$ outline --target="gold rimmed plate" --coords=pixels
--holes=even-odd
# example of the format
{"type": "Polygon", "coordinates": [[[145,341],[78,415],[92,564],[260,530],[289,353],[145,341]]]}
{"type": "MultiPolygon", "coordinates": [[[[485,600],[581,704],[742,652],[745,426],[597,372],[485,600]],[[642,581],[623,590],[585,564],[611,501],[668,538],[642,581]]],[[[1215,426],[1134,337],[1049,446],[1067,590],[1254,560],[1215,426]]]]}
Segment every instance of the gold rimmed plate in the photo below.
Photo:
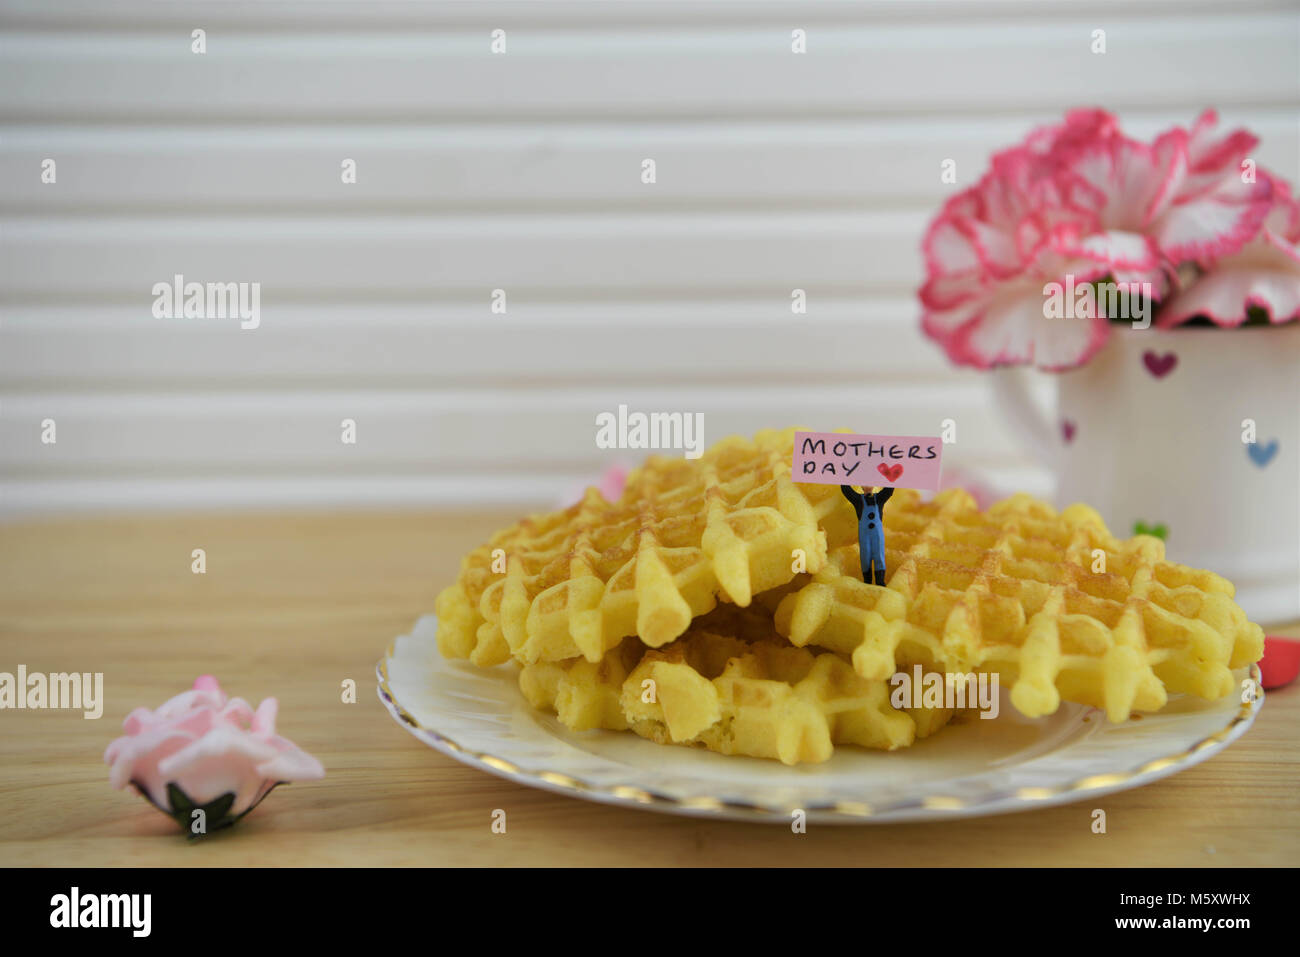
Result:
{"type": "MultiPolygon", "coordinates": [[[[813,822],[872,823],[970,817],[1066,803],[1142,786],[1209,758],[1249,729],[1262,705],[1263,691],[1246,703],[1237,694],[1212,702],[1186,695],[1173,696],[1164,710],[1113,726],[1095,709],[1066,703],[1052,716],[1028,720],[1011,707],[1004,690],[999,716],[989,721],[971,715],[931,738],[892,754],[842,746],[825,764],[790,767],[768,760],[724,756],[693,748],[660,746],[627,732],[572,732],[523,700],[513,664],[486,670],[440,657],[436,647],[436,618],[426,615],[392,645],[377,666],[379,698],[397,722],[426,744],[464,763],[519,783],[593,801],[695,816],[788,823],[797,808],[813,822]]],[[[1239,678],[1260,677],[1254,665],[1239,678]]]]}

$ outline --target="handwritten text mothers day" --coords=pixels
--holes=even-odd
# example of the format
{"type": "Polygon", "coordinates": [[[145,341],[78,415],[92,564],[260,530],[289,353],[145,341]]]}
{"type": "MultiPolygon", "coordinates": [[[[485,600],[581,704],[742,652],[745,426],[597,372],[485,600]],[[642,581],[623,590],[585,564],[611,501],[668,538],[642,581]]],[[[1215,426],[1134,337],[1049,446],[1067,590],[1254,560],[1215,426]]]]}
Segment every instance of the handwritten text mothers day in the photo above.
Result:
{"type": "Polygon", "coordinates": [[[900,487],[939,490],[942,442],[939,437],[796,432],[792,476],[795,482],[823,484],[900,487]]]}

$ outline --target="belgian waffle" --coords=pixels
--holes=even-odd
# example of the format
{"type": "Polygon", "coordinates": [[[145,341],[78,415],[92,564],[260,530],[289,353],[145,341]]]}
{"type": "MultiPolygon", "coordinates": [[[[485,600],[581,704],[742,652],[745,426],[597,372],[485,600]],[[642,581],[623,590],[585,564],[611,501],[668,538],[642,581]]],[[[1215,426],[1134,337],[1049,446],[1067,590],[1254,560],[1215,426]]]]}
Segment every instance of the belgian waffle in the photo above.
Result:
{"type": "Polygon", "coordinates": [[[581,659],[525,665],[520,674],[520,688],[533,706],[555,711],[563,724],[574,730],[631,730],[658,743],[700,746],[719,753],[777,759],[787,764],[825,761],[839,743],[893,751],[940,729],[953,716],[951,709],[894,709],[887,680],[865,680],[840,656],[832,652],[793,647],[781,640],[760,612],[747,619],[722,605],[667,646],[651,650],[634,638],[627,638],[598,664],[581,659]]]}
{"type": "Polygon", "coordinates": [[[1165,561],[1163,541],[1144,535],[1123,542],[1112,536],[1094,509],[1074,504],[1060,513],[1027,495],[1015,495],[981,513],[967,492],[952,489],[923,504],[915,491],[899,490],[884,513],[887,578],[885,587],[862,583],[857,544],[845,541],[840,515],[826,566],[781,597],[775,616],[776,629],[796,646],[815,644],[850,656],[858,675],[876,681],[913,664],[943,672],[994,671],[1011,684],[1012,705],[1029,717],[1053,713],[1062,699],[1103,707],[1111,721],[1124,721],[1136,710],[1156,710],[1166,703],[1168,691],[1189,692],[1210,699],[1229,694],[1235,685],[1231,670],[1261,657],[1263,634],[1233,601],[1234,587],[1220,576],[1165,561]]]}
{"type": "Polygon", "coordinates": [[[596,664],[625,637],[635,635],[648,647],[660,647],[684,633],[692,620],[712,609],[720,598],[744,607],[756,593],[787,583],[800,571],[817,572],[826,562],[825,534],[818,525],[835,505],[836,488],[794,484],[789,471],[794,430],[722,439],[697,460],[654,456],[629,475],[623,497],[611,504],[592,489],[572,508],[528,518],[501,532],[464,559],[458,581],[438,595],[439,647],[444,656],[468,658],[485,667],[513,658],[525,663],[582,657],[596,664]]]}

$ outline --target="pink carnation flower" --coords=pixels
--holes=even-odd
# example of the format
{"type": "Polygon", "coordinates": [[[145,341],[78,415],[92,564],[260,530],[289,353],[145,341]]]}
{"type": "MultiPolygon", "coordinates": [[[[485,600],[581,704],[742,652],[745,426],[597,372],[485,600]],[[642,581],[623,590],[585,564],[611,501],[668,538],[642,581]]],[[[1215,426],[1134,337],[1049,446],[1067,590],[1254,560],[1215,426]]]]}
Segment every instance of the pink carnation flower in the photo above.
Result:
{"type": "Polygon", "coordinates": [[[1205,112],[1190,131],[1175,127],[1148,145],[1123,135],[1113,114],[1092,109],[1070,111],[1062,124],[1034,130],[1024,143],[994,155],[989,172],[974,186],[951,198],[931,223],[922,243],[927,278],[920,292],[923,331],[942,345],[953,362],[985,368],[1003,364],[1033,363],[1049,371],[1070,368],[1087,360],[1103,345],[1110,331],[1106,317],[1093,307],[1077,318],[1050,318],[1045,311],[1045,285],[1073,280],[1075,287],[1107,278],[1129,294],[1148,288],[1152,302],[1163,299],[1176,282],[1178,264],[1191,260],[1206,266],[1239,251],[1258,230],[1270,208],[1271,183],[1241,183],[1240,162],[1258,141],[1243,130],[1215,140],[1213,112],[1205,112]]]}
{"type": "Polygon", "coordinates": [[[105,760],[110,766],[110,783],[117,789],[133,783],[156,807],[175,817],[184,829],[190,830],[189,812],[196,808],[216,808],[217,819],[205,822],[208,830],[233,822],[258,804],[277,783],[322,778],[325,772],[320,762],[274,731],[278,702],[267,697],[255,711],[241,698],[228,699],[213,676],[200,676],[191,690],[170,699],[154,711],[138,707],[124,719],[125,735],[114,740],[105,751],[105,760]]]}
{"type": "Polygon", "coordinates": [[[1234,254],[1218,261],[1212,270],[1195,279],[1162,306],[1158,326],[1168,328],[1202,315],[1220,326],[1233,327],[1244,323],[1251,307],[1261,309],[1272,323],[1279,324],[1300,316],[1300,207],[1285,182],[1261,171],[1260,176],[1270,182],[1273,194],[1273,204],[1258,235],[1234,254]]]}

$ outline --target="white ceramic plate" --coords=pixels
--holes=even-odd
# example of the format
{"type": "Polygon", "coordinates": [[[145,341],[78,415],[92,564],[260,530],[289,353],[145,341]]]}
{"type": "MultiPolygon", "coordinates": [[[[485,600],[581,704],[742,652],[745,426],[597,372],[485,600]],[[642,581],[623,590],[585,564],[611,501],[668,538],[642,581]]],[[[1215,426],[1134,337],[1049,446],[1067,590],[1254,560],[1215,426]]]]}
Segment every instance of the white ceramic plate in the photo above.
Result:
{"type": "MultiPolygon", "coordinates": [[[[1242,703],[1236,694],[1212,703],[1187,695],[1174,696],[1163,711],[1113,726],[1095,709],[1065,703],[1054,716],[1025,719],[1003,698],[997,719],[973,718],[893,754],[843,746],[824,764],[790,767],[762,759],[724,756],[698,749],[657,745],[628,732],[573,732],[527,703],[518,689],[514,665],[487,670],[442,658],[435,647],[436,618],[420,618],[411,634],[398,638],[378,665],[379,696],[395,720],[421,740],[457,760],[520,783],[595,801],[696,816],[790,822],[792,809],[804,809],[810,821],[864,823],[975,816],[1066,803],[1143,785],[1205,760],[1247,731],[1261,707],[1263,691],[1254,702],[1242,703]]],[[[1254,666],[1240,678],[1260,677],[1254,666]]]]}

